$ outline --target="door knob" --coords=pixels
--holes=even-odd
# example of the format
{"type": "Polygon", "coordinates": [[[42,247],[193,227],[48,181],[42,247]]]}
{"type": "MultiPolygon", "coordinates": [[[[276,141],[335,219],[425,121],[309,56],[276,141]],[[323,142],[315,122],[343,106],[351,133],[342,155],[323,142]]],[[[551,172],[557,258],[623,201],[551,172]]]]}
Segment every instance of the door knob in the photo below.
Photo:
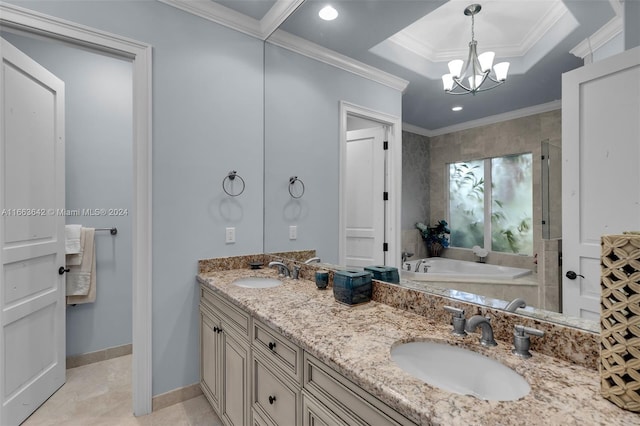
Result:
{"type": "Polygon", "coordinates": [[[63,267],[65,266],[60,266],[58,270],[59,275],[63,275],[65,272],[69,272],[71,270],[68,268],[63,267]]]}
{"type": "Polygon", "coordinates": [[[569,279],[572,280],[574,280],[578,277],[585,278],[584,276],[575,272],[570,270],[569,272],[568,270],[565,276],[569,279]]]}

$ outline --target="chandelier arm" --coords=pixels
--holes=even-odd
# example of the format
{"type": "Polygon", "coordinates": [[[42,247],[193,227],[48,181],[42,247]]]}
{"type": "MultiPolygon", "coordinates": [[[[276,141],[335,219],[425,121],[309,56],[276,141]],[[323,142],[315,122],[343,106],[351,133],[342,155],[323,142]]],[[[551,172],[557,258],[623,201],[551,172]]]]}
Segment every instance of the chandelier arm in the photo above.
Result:
{"type": "MultiPolygon", "coordinates": [[[[505,82],[507,81],[505,80],[501,80],[503,81],[498,80],[489,74],[488,73],[488,78],[492,81],[496,83],[501,84],[505,82]]],[[[495,87],[494,85],[493,87],[495,87]]]]}
{"type": "Polygon", "coordinates": [[[498,82],[495,84],[491,86],[486,87],[481,89],[478,89],[477,92],[482,92],[490,90],[498,86],[502,85],[505,81],[501,81],[503,82],[498,82]]]}
{"type": "MultiPolygon", "coordinates": [[[[453,91],[456,87],[456,86],[459,87],[468,92],[472,92],[472,89],[464,85],[462,81],[463,81],[463,78],[456,78],[454,77],[453,79],[456,84],[457,85],[452,88],[453,91]]],[[[451,92],[450,90],[449,93],[451,92]]]]}

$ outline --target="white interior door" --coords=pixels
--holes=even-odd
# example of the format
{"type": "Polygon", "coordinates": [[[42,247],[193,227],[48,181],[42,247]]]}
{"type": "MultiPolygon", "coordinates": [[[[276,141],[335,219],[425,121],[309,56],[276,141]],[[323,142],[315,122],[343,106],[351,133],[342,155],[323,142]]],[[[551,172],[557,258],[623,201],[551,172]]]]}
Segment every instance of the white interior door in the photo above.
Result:
{"type": "Polygon", "coordinates": [[[1,39],[2,67],[0,71],[0,118],[0,212],[0,234],[2,271],[0,275],[0,299],[2,332],[0,336],[0,393],[2,400],[0,408],[0,425],[17,425],[27,417],[65,382],[65,308],[64,279],[57,269],[64,264],[64,216],[56,213],[64,208],[64,83],[6,41],[1,39]]]}
{"type": "Polygon", "coordinates": [[[616,234],[631,230],[640,230],[640,118],[640,48],[635,48],[614,57],[588,65],[563,75],[562,111],[563,203],[563,310],[565,314],[600,321],[600,236],[607,234],[616,234]]]}
{"type": "Polygon", "coordinates": [[[383,196],[385,181],[385,168],[384,159],[385,153],[383,149],[384,131],[383,126],[374,128],[347,132],[345,189],[346,193],[346,234],[345,267],[358,268],[374,265],[383,265],[385,260],[383,248],[385,220],[385,208],[383,196]]]}

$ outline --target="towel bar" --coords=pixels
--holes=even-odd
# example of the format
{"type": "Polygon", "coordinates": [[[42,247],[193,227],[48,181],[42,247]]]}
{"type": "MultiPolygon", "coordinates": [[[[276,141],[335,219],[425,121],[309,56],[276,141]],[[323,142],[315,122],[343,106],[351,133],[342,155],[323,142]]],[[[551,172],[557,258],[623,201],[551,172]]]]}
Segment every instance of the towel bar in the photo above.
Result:
{"type": "Polygon", "coordinates": [[[118,231],[116,227],[111,227],[113,228],[95,228],[95,231],[110,231],[110,234],[113,235],[117,235],[118,231]]]}

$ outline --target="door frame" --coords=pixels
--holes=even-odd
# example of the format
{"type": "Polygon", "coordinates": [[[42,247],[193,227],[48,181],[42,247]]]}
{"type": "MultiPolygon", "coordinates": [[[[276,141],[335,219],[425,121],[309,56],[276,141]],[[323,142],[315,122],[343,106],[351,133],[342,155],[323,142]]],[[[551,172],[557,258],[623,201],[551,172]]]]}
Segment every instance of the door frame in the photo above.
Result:
{"type": "Polygon", "coordinates": [[[82,48],[126,59],[132,61],[133,95],[133,184],[134,189],[132,223],[133,236],[132,241],[133,262],[132,266],[133,322],[132,341],[133,345],[132,384],[133,407],[134,415],[139,416],[151,413],[152,409],[152,231],[152,65],[152,46],[144,43],[43,14],[18,6],[2,3],[0,7],[0,26],[21,33],[64,42],[82,48]]]}
{"type": "Polygon", "coordinates": [[[352,116],[367,119],[388,127],[387,139],[389,143],[389,148],[387,152],[385,186],[389,193],[389,199],[385,206],[385,234],[388,248],[385,265],[398,267],[399,261],[399,256],[401,220],[401,212],[402,153],[401,118],[344,101],[340,101],[339,110],[340,151],[339,156],[340,167],[339,186],[339,240],[338,257],[340,264],[344,264],[346,253],[346,234],[345,230],[346,220],[346,181],[347,117],[352,116]]]}

